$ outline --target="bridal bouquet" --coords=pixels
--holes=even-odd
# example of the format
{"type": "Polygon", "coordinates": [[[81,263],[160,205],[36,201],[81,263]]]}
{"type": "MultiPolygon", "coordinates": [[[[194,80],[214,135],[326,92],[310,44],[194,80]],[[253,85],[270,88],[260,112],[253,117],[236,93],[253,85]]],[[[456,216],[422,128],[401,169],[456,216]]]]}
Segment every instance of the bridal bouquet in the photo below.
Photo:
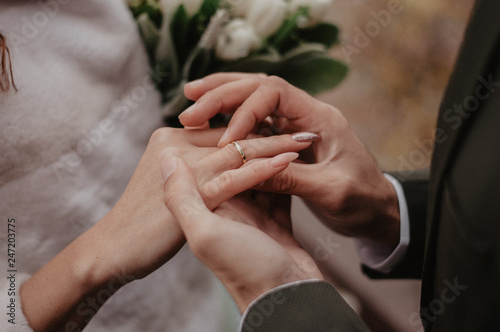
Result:
{"type": "Polygon", "coordinates": [[[199,78],[211,73],[223,71],[258,72],[280,76],[292,84],[312,94],[332,88],[344,78],[347,72],[347,66],[328,56],[327,51],[338,42],[338,28],[334,25],[322,21],[323,14],[329,6],[332,0],[128,0],[128,4],[136,20],[147,49],[154,77],[163,77],[157,86],[162,95],[163,115],[166,119],[176,117],[190,102],[183,96],[183,87],[186,82],[199,78]]]}

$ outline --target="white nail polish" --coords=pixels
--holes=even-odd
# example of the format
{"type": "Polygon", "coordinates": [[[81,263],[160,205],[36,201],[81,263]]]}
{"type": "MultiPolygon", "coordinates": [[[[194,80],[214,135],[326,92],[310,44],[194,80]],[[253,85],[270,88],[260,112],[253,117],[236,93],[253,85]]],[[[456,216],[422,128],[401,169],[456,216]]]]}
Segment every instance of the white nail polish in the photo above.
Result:
{"type": "Polygon", "coordinates": [[[319,135],[314,133],[308,132],[298,132],[300,133],[296,133],[291,136],[292,138],[293,139],[298,142],[313,142],[319,139],[320,137],[319,135]]]}

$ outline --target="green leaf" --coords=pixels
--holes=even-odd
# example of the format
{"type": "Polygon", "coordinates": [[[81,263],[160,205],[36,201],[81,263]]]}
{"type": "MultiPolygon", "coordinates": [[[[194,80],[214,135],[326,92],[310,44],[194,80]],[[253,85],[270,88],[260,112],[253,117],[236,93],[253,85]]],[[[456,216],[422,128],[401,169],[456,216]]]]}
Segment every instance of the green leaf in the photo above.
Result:
{"type": "Polygon", "coordinates": [[[209,50],[202,48],[198,48],[200,49],[195,49],[195,53],[192,54],[193,57],[189,67],[184,69],[186,70],[185,75],[188,77],[185,77],[188,81],[197,79],[207,75],[209,71],[212,64],[213,54],[213,50],[209,50]]]}
{"type": "Polygon", "coordinates": [[[317,25],[309,28],[297,30],[297,34],[300,39],[308,42],[319,43],[325,45],[328,49],[338,42],[339,31],[338,27],[332,24],[326,23],[321,23],[317,25]]]}
{"type": "Polygon", "coordinates": [[[270,73],[276,70],[280,65],[282,58],[277,52],[272,52],[267,54],[250,56],[239,61],[228,64],[217,66],[214,71],[237,72],[253,72],[270,73]]]}
{"type": "Polygon", "coordinates": [[[163,105],[161,111],[162,117],[166,118],[179,115],[189,104],[191,102],[184,96],[183,89],[180,87],[174,91],[174,92],[163,105]]]}
{"type": "Polygon", "coordinates": [[[219,0],[204,0],[198,12],[194,14],[190,20],[187,38],[187,47],[189,50],[194,49],[200,40],[209,23],[211,18],[216,12],[218,8],[219,4],[219,0]]]}
{"type": "MultiPolygon", "coordinates": [[[[219,7],[219,0],[204,0],[200,8],[200,9],[199,13],[204,16],[209,17],[213,16],[219,7]]],[[[245,0],[247,1],[249,0],[245,0]]]]}
{"type": "Polygon", "coordinates": [[[282,48],[287,42],[289,42],[294,33],[298,28],[298,20],[307,12],[303,9],[298,11],[293,15],[285,20],[281,27],[278,30],[269,40],[269,45],[274,47],[278,49],[282,48]]]}
{"type": "Polygon", "coordinates": [[[129,0],[128,5],[133,15],[136,19],[143,14],[147,14],[147,15],[155,25],[158,28],[160,28],[163,18],[163,16],[160,5],[158,0],[129,0]]]}
{"type": "Polygon", "coordinates": [[[272,73],[283,78],[293,85],[297,86],[312,95],[325,91],[334,87],[344,79],[348,71],[348,67],[344,64],[331,58],[324,52],[312,50],[307,52],[299,53],[282,62],[278,70],[272,73]]]}
{"type": "Polygon", "coordinates": [[[137,18],[137,24],[141,35],[144,41],[150,61],[154,59],[154,55],[156,51],[156,47],[160,39],[160,34],[159,30],[151,20],[147,14],[145,12],[137,18]]]}
{"type": "Polygon", "coordinates": [[[189,51],[187,45],[188,41],[189,27],[189,19],[187,11],[185,9],[184,5],[180,5],[177,9],[172,17],[170,25],[170,32],[171,36],[175,49],[177,53],[177,58],[181,67],[183,66],[183,60],[186,59],[187,55],[189,51]]]}

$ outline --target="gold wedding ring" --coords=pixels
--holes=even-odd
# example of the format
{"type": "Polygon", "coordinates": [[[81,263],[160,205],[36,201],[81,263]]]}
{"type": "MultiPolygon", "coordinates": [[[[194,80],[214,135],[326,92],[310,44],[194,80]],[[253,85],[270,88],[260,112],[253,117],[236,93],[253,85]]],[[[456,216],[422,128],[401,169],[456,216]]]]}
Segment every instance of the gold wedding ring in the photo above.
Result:
{"type": "Polygon", "coordinates": [[[243,162],[243,164],[245,164],[247,160],[246,156],[242,148],[236,141],[232,141],[231,143],[235,146],[238,151],[239,152],[243,162]]]}

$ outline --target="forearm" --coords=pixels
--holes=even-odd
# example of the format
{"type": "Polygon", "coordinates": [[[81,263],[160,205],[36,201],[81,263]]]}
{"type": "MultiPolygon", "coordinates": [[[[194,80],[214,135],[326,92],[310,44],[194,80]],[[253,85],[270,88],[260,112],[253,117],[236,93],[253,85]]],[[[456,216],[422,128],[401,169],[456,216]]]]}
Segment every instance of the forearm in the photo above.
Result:
{"type": "Polygon", "coordinates": [[[85,233],[73,242],[21,286],[21,300],[24,314],[34,331],[78,331],[86,325],[108,298],[129,280],[113,280],[108,276],[94,274],[98,269],[100,254],[93,251],[86,241],[89,235],[85,233]]]}

